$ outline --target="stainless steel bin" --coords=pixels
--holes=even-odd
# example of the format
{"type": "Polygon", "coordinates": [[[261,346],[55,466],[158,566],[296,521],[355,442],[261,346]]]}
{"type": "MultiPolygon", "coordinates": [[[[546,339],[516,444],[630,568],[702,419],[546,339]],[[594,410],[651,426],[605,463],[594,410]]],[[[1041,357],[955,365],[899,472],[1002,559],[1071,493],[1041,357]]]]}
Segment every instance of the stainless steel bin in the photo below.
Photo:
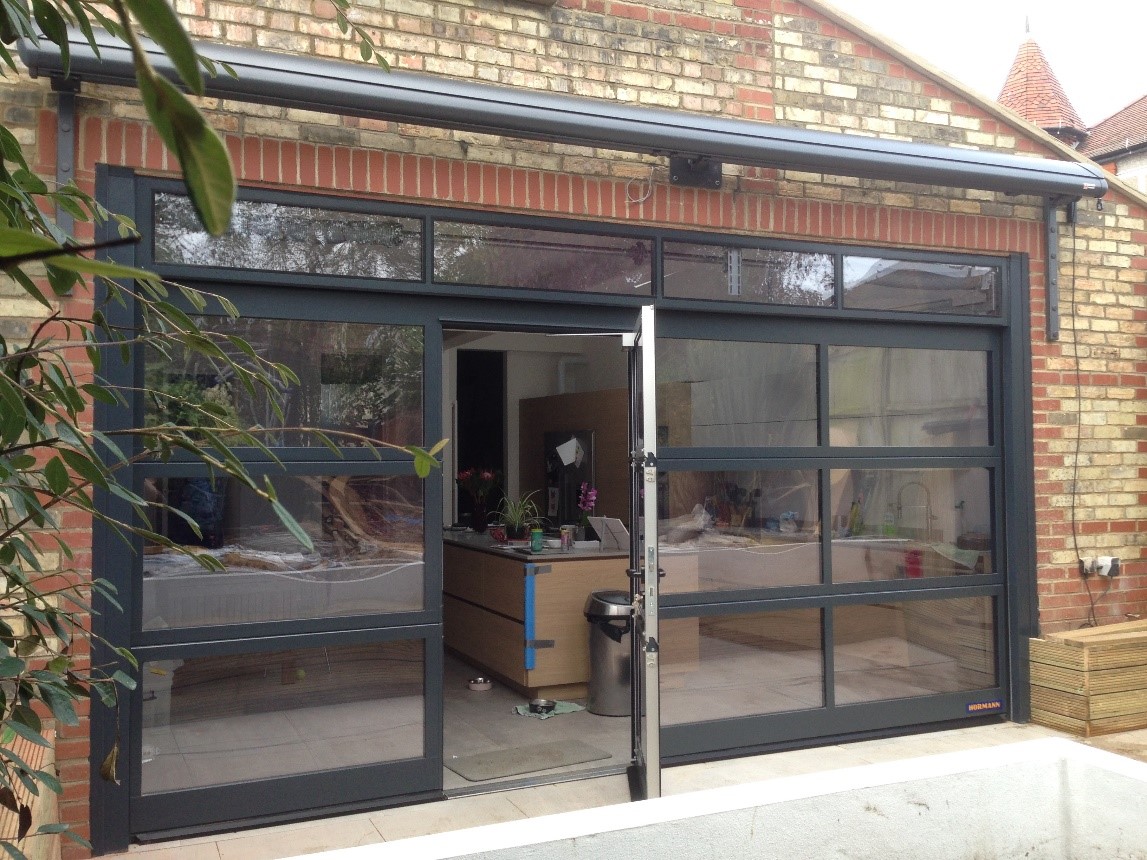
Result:
{"type": "Polygon", "coordinates": [[[589,635],[590,669],[587,709],[591,713],[608,716],[629,716],[631,712],[630,688],[631,668],[632,603],[627,591],[599,591],[591,593],[587,600],[584,613],[591,626],[589,635]]]}

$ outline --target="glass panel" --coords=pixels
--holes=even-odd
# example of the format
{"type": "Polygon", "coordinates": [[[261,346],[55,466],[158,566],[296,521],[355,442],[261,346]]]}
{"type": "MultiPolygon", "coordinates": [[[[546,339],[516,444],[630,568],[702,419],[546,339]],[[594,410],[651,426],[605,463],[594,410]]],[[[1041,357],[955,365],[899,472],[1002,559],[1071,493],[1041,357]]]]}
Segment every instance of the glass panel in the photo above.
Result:
{"type": "Polygon", "coordinates": [[[832,582],[870,581],[949,576],[995,572],[991,551],[992,534],[991,472],[983,468],[957,469],[889,470],[834,470],[830,473],[833,517],[832,582]]]}
{"type": "Polygon", "coordinates": [[[659,444],[668,446],[719,447],[759,446],[763,447],[812,446],[817,444],[817,365],[815,345],[659,338],[657,342],[657,358],[659,444]]]}
{"type": "Polygon", "coordinates": [[[233,479],[191,478],[145,479],[143,494],[195,521],[202,536],[197,536],[183,517],[171,511],[153,510],[151,528],[181,545],[200,546],[223,565],[223,571],[207,570],[191,558],[155,545],[145,546],[143,562],[143,626],[145,630],[412,611],[423,608],[423,482],[414,476],[274,477],[279,498],[313,540],[314,552],[308,552],[292,537],[267,504],[233,479]]]}
{"type": "Polygon", "coordinates": [[[437,221],[434,227],[434,282],[441,283],[526,288],[534,290],[643,295],[652,295],[652,241],[647,239],[455,222],[437,221]]]}
{"type": "Polygon", "coordinates": [[[839,705],[987,688],[996,685],[994,599],[989,597],[967,597],[954,599],[836,607],[833,611],[835,701],[839,705]]]}
{"type": "Polygon", "coordinates": [[[763,249],[666,242],[664,246],[664,290],[667,297],[741,301],[799,306],[830,307],[834,305],[834,278],[833,257],[829,255],[763,249]]]}
{"type": "Polygon", "coordinates": [[[423,757],[424,728],[424,643],[419,640],[250,654],[210,656],[145,662],[142,667],[142,793],[149,794],[302,774],[423,757]]]}
{"type": "Polygon", "coordinates": [[[1000,316],[999,288],[1001,271],[995,267],[947,263],[910,261],[872,257],[844,256],[843,264],[844,307],[851,308],[913,312],[992,316],[1000,316]]]}
{"type": "Polygon", "coordinates": [[[660,620],[660,681],[662,726],[701,722],[823,707],[824,666],[822,641],[822,613],[819,608],[694,618],[660,620]]]}
{"type": "Polygon", "coordinates": [[[818,478],[816,470],[794,471],[770,471],[664,472],[659,490],[659,540],[660,564],[666,575],[661,584],[662,593],[671,593],[816,584],[821,582],[821,563],[818,478]]]}
{"type": "MultiPolygon", "coordinates": [[[[262,359],[285,364],[299,376],[299,385],[281,385],[276,393],[284,418],[275,416],[270,393],[260,387],[253,396],[208,357],[167,344],[168,355],[149,348],[146,359],[147,385],[160,393],[148,399],[148,423],[170,422],[187,427],[199,423],[195,409],[174,409],[164,395],[178,396],[187,403],[210,402],[229,408],[233,422],[242,427],[287,428],[309,427],[354,433],[379,441],[403,445],[422,443],[423,369],[423,335],[421,327],[246,318],[198,317],[196,322],[218,336],[219,345],[241,365],[250,363],[245,354],[223,339],[228,336],[242,337],[262,359]]],[[[267,444],[275,446],[322,446],[316,436],[292,428],[264,434],[267,444]]],[[[335,443],[352,446],[362,443],[352,438],[336,438],[335,443]]]]}
{"type": "Polygon", "coordinates": [[[422,280],[422,223],[419,219],[240,200],[234,204],[230,228],[223,236],[213,237],[202,228],[187,196],[159,193],[154,196],[154,258],[160,263],[407,280],[422,280]]]}
{"type": "Polygon", "coordinates": [[[930,447],[976,446],[990,445],[988,359],[986,352],[844,346],[829,347],[830,443],[835,446],[877,446],[930,447]]]}

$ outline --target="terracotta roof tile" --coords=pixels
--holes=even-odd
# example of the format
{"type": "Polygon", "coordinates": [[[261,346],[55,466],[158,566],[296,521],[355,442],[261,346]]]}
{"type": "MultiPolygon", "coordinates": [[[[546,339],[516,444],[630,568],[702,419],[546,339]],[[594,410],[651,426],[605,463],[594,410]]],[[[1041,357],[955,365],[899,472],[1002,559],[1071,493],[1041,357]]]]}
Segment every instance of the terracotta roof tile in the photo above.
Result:
{"type": "Polygon", "coordinates": [[[1029,37],[1019,48],[998,100],[1003,105],[1013,110],[1032,123],[1052,133],[1061,132],[1077,141],[1086,136],[1086,127],[1071,103],[1035,40],[1029,37]]]}
{"type": "Polygon", "coordinates": [[[1086,144],[1080,148],[1087,155],[1098,160],[1107,154],[1127,149],[1147,147],[1147,94],[1136,101],[1096,125],[1091,131],[1086,144]]]}

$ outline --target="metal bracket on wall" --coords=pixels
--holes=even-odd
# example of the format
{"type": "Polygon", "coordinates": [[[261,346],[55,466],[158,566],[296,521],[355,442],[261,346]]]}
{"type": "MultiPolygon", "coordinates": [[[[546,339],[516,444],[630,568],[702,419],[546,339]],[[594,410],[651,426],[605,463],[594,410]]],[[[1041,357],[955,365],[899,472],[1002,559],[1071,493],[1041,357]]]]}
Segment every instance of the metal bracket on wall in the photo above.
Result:
{"type": "Polygon", "coordinates": [[[694,157],[678,156],[671,156],[669,160],[671,184],[690,187],[717,188],[722,187],[722,162],[703,156],[694,157]]]}
{"type": "MultiPolygon", "coordinates": [[[[75,174],[76,137],[75,132],[75,94],[78,89],[78,83],[53,79],[52,84],[58,95],[56,146],[56,189],[61,188],[74,180],[75,174]]],[[[57,226],[66,233],[71,234],[74,228],[74,216],[57,205],[55,216],[57,226]]]]}
{"type": "Polygon", "coordinates": [[[1065,210],[1067,222],[1073,225],[1075,221],[1077,198],[1046,198],[1045,205],[1045,237],[1047,250],[1046,293],[1046,339],[1050,342],[1058,341],[1060,337],[1061,321],[1059,306],[1060,295],[1059,288],[1060,259],[1059,246],[1059,230],[1057,216],[1058,209],[1062,206],[1065,210]]]}

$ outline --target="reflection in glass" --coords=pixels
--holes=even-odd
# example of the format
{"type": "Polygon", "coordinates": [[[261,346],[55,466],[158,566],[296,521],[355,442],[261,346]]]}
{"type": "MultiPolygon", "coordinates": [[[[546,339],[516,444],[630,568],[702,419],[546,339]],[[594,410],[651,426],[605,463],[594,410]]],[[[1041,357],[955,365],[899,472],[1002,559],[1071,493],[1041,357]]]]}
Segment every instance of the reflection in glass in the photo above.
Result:
{"type": "Polygon", "coordinates": [[[424,730],[424,643],[420,640],[152,661],[142,664],[142,793],[148,794],[318,772],[422,757],[424,730]]]}
{"type": "Polygon", "coordinates": [[[992,540],[991,472],[984,468],[957,469],[867,470],[834,470],[830,473],[833,517],[832,582],[873,581],[993,573],[992,540]]]}
{"type": "MultiPolygon", "coordinates": [[[[299,384],[281,384],[273,394],[260,386],[253,395],[208,357],[168,344],[167,355],[150,347],[146,357],[146,383],[154,393],[147,396],[148,423],[170,422],[182,426],[197,426],[203,418],[195,409],[174,404],[171,397],[192,405],[208,401],[226,409],[231,421],[241,427],[286,428],[308,427],[359,434],[376,441],[404,444],[422,444],[423,336],[421,327],[249,318],[196,317],[197,324],[218,336],[216,342],[242,366],[252,363],[245,352],[224,338],[236,336],[246,341],[261,359],[287,365],[299,378],[299,384]],[[284,418],[277,417],[273,402],[278,401],[284,418]]],[[[276,446],[315,446],[323,443],[312,434],[286,429],[262,435],[265,444],[276,446]]],[[[335,437],[336,445],[359,445],[357,440],[335,437]]]]}
{"type": "Polygon", "coordinates": [[[1000,270],[995,267],[960,264],[845,256],[843,262],[844,307],[851,308],[928,313],[940,313],[985,316],[1000,316],[999,296],[1000,270]]]}
{"type": "Polygon", "coordinates": [[[175,510],[153,510],[151,528],[178,544],[200,547],[223,565],[223,571],[208,570],[190,558],[153,544],[145,547],[143,562],[143,627],[148,630],[413,611],[423,607],[423,482],[413,476],[298,476],[274,478],[280,501],[312,538],[314,551],[307,551],[292,537],[267,504],[233,479],[198,477],[145,479],[144,495],[175,510]],[[194,521],[201,533],[197,536],[187,520],[194,521]]]}
{"type": "Polygon", "coordinates": [[[816,470],[764,470],[760,471],[667,471],[659,491],[659,560],[666,575],[661,584],[662,593],[671,593],[816,584],[820,582],[819,503],[818,479],[816,470]]]}
{"type": "Polygon", "coordinates": [[[230,228],[223,236],[215,237],[205,232],[186,196],[158,192],[154,199],[154,254],[156,263],[367,277],[400,280],[420,280],[422,276],[422,225],[419,219],[240,200],[234,204],[230,228]]]}
{"type": "Polygon", "coordinates": [[[652,241],[647,239],[455,222],[437,221],[434,226],[434,282],[441,283],[512,287],[536,290],[635,295],[652,295],[652,241]]]}
{"type": "Polygon", "coordinates": [[[660,620],[660,657],[661,725],[674,725],[823,707],[824,672],[821,609],[802,609],[785,611],[660,620]]]}
{"type": "Polygon", "coordinates": [[[817,363],[815,345],[657,338],[658,421],[666,430],[658,443],[669,446],[722,447],[759,446],[763,447],[812,446],[817,443],[817,363]]]}
{"type": "Polygon", "coordinates": [[[950,599],[836,607],[833,612],[835,700],[839,705],[987,688],[996,685],[994,599],[989,597],[967,597],[950,599]]]}
{"type": "Polygon", "coordinates": [[[832,255],[690,243],[665,242],[664,247],[664,289],[667,297],[739,301],[798,306],[832,307],[834,303],[834,271],[832,255]]]}
{"type": "Polygon", "coordinates": [[[833,446],[918,446],[925,447],[981,446],[990,444],[988,362],[986,352],[847,346],[829,347],[830,441],[833,446]]]}

